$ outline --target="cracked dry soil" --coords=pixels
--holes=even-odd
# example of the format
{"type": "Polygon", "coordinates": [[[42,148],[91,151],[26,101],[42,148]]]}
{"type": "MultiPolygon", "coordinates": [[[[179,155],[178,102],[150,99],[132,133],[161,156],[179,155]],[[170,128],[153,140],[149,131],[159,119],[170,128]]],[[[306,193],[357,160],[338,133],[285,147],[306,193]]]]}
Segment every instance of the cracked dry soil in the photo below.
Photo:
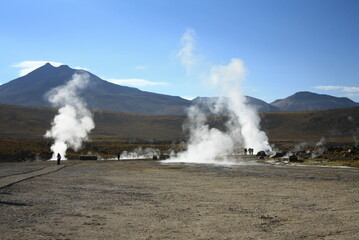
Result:
{"type": "MultiPolygon", "coordinates": [[[[0,189],[0,239],[231,239],[359,239],[359,169],[351,169],[308,167],[278,167],[266,165],[220,167],[205,165],[162,165],[155,161],[63,161],[67,166],[59,171],[29,179],[0,189]]],[[[0,166],[0,176],[13,167],[26,169],[31,163],[7,164],[5,169],[0,166]]],[[[36,163],[39,168],[50,164],[46,163],[36,163]]]]}

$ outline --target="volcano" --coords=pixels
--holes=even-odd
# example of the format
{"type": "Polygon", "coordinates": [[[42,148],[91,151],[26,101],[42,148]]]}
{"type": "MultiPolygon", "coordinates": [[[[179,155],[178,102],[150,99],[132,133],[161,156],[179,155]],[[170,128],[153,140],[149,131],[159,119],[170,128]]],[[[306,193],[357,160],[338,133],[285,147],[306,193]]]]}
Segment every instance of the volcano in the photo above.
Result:
{"type": "Polygon", "coordinates": [[[71,79],[74,73],[87,72],[90,77],[89,79],[90,83],[86,90],[81,93],[81,97],[85,99],[88,107],[92,109],[105,110],[122,112],[157,115],[184,115],[185,108],[190,106],[191,102],[176,96],[172,96],[142,91],[138,89],[114,84],[104,80],[89,72],[83,70],[73,69],[66,65],[55,67],[48,63],[39,68],[22,77],[18,78],[0,86],[0,103],[10,105],[31,106],[48,107],[52,105],[43,97],[47,92],[53,88],[64,84],[71,79]]]}

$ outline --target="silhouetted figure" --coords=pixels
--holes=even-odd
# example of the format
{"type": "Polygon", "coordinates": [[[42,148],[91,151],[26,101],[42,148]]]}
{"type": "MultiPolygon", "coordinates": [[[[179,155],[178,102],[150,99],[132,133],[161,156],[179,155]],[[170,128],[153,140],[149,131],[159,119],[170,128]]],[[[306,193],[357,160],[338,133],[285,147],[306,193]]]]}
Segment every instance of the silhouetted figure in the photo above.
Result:
{"type": "Polygon", "coordinates": [[[251,155],[253,155],[254,151],[254,149],[250,148],[248,150],[248,154],[251,155]]]}
{"type": "Polygon", "coordinates": [[[58,153],[57,156],[57,165],[60,165],[61,157],[60,153],[58,153]]]}
{"type": "Polygon", "coordinates": [[[119,151],[117,155],[118,160],[120,160],[121,153],[119,151]]]}
{"type": "Polygon", "coordinates": [[[244,155],[247,155],[247,148],[244,148],[244,155]]]}

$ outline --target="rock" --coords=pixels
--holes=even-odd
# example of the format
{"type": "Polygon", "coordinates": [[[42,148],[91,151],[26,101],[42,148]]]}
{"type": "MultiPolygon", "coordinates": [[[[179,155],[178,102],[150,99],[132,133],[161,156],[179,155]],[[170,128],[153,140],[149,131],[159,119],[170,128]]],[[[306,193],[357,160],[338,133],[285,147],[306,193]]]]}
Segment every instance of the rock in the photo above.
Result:
{"type": "Polygon", "coordinates": [[[284,157],[286,154],[286,152],[277,152],[274,154],[270,155],[269,159],[270,158],[277,158],[284,157]]]}
{"type": "Polygon", "coordinates": [[[263,151],[259,151],[256,155],[259,159],[264,159],[264,158],[266,155],[267,154],[263,151]]]}
{"type": "Polygon", "coordinates": [[[303,160],[299,160],[296,155],[292,155],[290,156],[289,157],[289,162],[303,162],[303,160]]]}
{"type": "Polygon", "coordinates": [[[97,160],[98,159],[97,156],[89,155],[83,155],[79,157],[79,160],[97,160]]]}
{"type": "Polygon", "coordinates": [[[161,154],[160,156],[160,160],[165,160],[170,158],[170,155],[165,154],[161,154]]]}

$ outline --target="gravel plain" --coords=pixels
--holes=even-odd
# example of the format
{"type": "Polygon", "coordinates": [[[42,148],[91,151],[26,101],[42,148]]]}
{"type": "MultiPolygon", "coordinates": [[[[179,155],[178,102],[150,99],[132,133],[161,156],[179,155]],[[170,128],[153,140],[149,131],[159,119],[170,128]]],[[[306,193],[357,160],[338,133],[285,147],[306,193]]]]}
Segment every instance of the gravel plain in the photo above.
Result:
{"type": "MultiPolygon", "coordinates": [[[[63,161],[64,168],[42,175],[29,178],[0,189],[0,239],[354,239],[359,239],[359,168],[350,168],[286,166],[275,166],[267,164],[232,166],[177,164],[162,164],[157,161],[147,160],[133,160],[131,161],[63,161]]],[[[26,173],[55,165],[57,162],[39,162],[35,163],[0,163],[0,179],[12,175],[26,173]]]]}

